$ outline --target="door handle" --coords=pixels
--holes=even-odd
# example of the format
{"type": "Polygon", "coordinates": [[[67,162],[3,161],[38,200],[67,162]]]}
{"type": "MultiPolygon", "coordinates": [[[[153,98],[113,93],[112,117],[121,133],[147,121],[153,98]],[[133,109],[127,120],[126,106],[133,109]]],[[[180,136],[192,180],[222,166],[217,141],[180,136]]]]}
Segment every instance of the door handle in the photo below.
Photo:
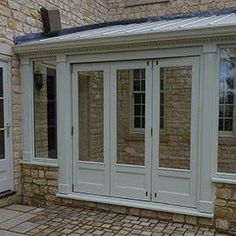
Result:
{"type": "Polygon", "coordinates": [[[7,135],[8,138],[10,135],[10,130],[11,126],[8,122],[7,125],[5,127],[7,135]]]}

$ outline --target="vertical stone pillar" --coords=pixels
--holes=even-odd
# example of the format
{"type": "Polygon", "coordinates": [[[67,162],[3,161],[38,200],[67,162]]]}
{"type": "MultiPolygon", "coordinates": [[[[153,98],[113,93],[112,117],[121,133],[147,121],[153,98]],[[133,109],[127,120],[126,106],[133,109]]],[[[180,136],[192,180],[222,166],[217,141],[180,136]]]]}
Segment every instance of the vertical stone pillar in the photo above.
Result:
{"type": "Polygon", "coordinates": [[[213,189],[212,176],[217,156],[217,141],[218,123],[217,108],[218,84],[219,68],[217,56],[217,44],[207,44],[203,46],[202,59],[202,69],[200,91],[201,91],[200,98],[200,125],[201,129],[200,132],[199,143],[201,147],[201,151],[199,157],[201,159],[201,163],[199,167],[198,174],[200,177],[200,187],[199,206],[199,210],[203,212],[209,213],[213,213],[213,189]]]}
{"type": "Polygon", "coordinates": [[[67,57],[64,55],[58,55],[57,58],[57,136],[58,150],[59,172],[59,184],[58,189],[59,193],[66,194],[72,191],[72,143],[71,130],[72,126],[71,121],[71,79],[70,71],[67,65],[67,57]]]}
{"type": "Polygon", "coordinates": [[[30,58],[22,58],[21,61],[21,76],[22,82],[23,104],[23,155],[23,160],[26,161],[31,161],[32,158],[34,154],[34,123],[33,118],[34,114],[33,93],[33,67],[29,59],[30,58]]]}

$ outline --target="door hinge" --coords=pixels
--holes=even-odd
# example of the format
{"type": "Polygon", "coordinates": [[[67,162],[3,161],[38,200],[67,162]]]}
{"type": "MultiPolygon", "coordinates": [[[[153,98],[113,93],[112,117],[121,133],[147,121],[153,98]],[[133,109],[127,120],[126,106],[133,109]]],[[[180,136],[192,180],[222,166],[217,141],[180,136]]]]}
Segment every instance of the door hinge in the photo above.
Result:
{"type": "Polygon", "coordinates": [[[151,128],[151,136],[153,136],[153,128],[151,128]]]}
{"type": "Polygon", "coordinates": [[[158,60],[156,60],[156,65],[158,65],[158,60]]]}
{"type": "Polygon", "coordinates": [[[72,192],[74,192],[74,184],[72,184],[72,192]]]}
{"type": "Polygon", "coordinates": [[[74,126],[72,126],[71,129],[71,136],[75,135],[74,134],[74,126]]]}

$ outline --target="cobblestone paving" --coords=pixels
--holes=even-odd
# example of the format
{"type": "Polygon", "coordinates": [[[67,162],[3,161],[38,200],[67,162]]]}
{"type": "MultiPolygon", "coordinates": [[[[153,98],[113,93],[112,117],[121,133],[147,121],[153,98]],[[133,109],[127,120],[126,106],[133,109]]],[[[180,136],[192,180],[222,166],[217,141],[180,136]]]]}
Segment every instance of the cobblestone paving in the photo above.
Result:
{"type": "Polygon", "coordinates": [[[75,236],[81,235],[85,236],[92,235],[101,235],[105,236],[116,235],[124,236],[122,235],[134,236],[136,235],[147,236],[151,235],[156,236],[165,236],[169,235],[178,236],[198,236],[202,235],[209,236],[214,235],[223,236],[223,234],[217,234],[214,229],[199,227],[187,224],[175,223],[171,223],[166,221],[155,219],[139,217],[134,216],[88,209],[59,206],[52,206],[45,208],[36,208],[17,205],[13,205],[0,210],[0,236],[19,236],[23,235],[52,236],[62,236],[66,235],[75,236]],[[1,210],[4,211],[4,216],[2,222],[1,219],[1,210]]]}

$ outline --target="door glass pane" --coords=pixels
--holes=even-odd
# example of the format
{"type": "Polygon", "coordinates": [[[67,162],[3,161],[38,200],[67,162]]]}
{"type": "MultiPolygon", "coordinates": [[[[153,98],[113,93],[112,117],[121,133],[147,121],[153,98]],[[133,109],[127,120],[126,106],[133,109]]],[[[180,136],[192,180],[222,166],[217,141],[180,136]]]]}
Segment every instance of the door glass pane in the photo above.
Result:
{"type": "Polygon", "coordinates": [[[4,100],[0,98],[0,128],[4,128],[4,100]]]}
{"type": "Polygon", "coordinates": [[[192,70],[190,66],[184,66],[182,67],[171,67],[161,68],[160,73],[161,76],[160,81],[160,112],[159,116],[160,122],[160,149],[159,166],[167,168],[190,169],[190,148],[191,126],[191,94],[192,74],[192,70]]]}
{"type": "Polygon", "coordinates": [[[4,159],[5,157],[5,143],[4,132],[2,129],[0,132],[0,159],[4,159]]]}
{"type": "Polygon", "coordinates": [[[79,99],[79,160],[85,161],[102,162],[104,161],[104,157],[103,142],[104,139],[103,134],[103,97],[103,82],[104,78],[103,71],[80,71],[78,75],[79,77],[78,89],[79,99]]]}
{"type": "Polygon", "coordinates": [[[0,97],[3,97],[3,68],[0,68],[0,97]]]}
{"type": "Polygon", "coordinates": [[[145,69],[133,69],[129,70],[118,70],[117,73],[117,164],[141,165],[145,165],[145,144],[144,140],[145,120],[145,69]]]}

